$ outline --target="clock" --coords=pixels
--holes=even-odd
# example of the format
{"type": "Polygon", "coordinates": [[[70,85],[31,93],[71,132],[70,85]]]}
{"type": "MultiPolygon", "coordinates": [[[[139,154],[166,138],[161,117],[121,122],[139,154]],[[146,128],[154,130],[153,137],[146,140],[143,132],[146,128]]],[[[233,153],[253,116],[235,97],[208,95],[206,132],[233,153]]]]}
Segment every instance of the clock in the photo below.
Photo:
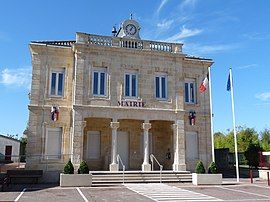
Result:
{"type": "Polygon", "coordinates": [[[131,24],[127,24],[125,28],[125,32],[129,35],[135,35],[137,31],[137,29],[135,25],[131,24]]]}

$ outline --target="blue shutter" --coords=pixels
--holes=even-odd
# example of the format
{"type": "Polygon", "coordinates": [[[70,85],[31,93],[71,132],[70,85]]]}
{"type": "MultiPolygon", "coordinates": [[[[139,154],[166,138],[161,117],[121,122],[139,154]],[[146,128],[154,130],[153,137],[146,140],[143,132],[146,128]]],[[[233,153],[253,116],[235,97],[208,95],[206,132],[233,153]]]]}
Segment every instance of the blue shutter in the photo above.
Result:
{"type": "Polygon", "coordinates": [[[125,77],[125,96],[130,96],[130,92],[129,94],[130,90],[130,84],[129,86],[130,82],[130,75],[126,74],[125,77]]]}
{"type": "Polygon", "coordinates": [[[162,98],[166,98],[166,86],[165,79],[166,81],[165,77],[161,77],[162,93],[162,98]]]}
{"type": "Polygon", "coordinates": [[[59,73],[58,76],[58,93],[56,94],[60,95],[63,95],[63,83],[64,77],[63,73],[59,73]]]}
{"type": "Polygon", "coordinates": [[[94,72],[94,76],[93,87],[93,94],[96,95],[98,94],[98,72],[94,72]]]}
{"type": "Polygon", "coordinates": [[[101,72],[103,73],[100,73],[100,95],[105,95],[105,73],[101,72]]]}
{"type": "Polygon", "coordinates": [[[190,94],[191,98],[190,102],[194,103],[195,101],[194,97],[195,99],[194,92],[194,83],[190,83],[190,92],[191,96],[190,94]]]}
{"type": "Polygon", "coordinates": [[[136,83],[137,78],[136,80],[136,75],[132,75],[132,97],[136,97],[137,95],[136,96],[137,92],[136,94],[137,88],[137,81],[136,83]]]}
{"type": "Polygon", "coordinates": [[[160,98],[160,90],[159,77],[156,77],[155,82],[156,80],[156,98],[160,98]]]}
{"type": "Polygon", "coordinates": [[[188,83],[185,83],[185,102],[189,102],[189,87],[188,83]]]}
{"type": "Polygon", "coordinates": [[[56,73],[52,73],[51,78],[51,90],[50,94],[53,95],[57,94],[56,93],[55,89],[56,91],[55,87],[56,89],[56,73]]]}

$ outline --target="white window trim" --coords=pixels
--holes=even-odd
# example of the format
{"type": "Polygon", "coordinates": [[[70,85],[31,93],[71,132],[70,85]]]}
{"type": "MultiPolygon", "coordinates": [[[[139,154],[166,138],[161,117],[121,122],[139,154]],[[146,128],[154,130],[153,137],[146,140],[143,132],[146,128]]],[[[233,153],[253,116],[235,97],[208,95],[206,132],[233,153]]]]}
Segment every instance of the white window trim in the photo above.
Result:
{"type": "Polygon", "coordinates": [[[185,95],[186,97],[186,92],[184,92],[184,99],[186,104],[196,104],[197,102],[197,90],[196,79],[185,79],[184,89],[185,91],[185,84],[188,83],[188,97],[189,101],[187,102],[186,103],[186,99],[185,95]],[[191,91],[190,84],[193,83],[194,87],[194,102],[191,102],[191,91]]]}
{"type": "Polygon", "coordinates": [[[58,160],[62,159],[61,158],[62,152],[62,142],[63,136],[62,138],[63,134],[63,128],[59,127],[55,128],[46,128],[46,132],[45,145],[44,153],[45,155],[45,159],[58,160]],[[49,131],[60,132],[61,132],[60,137],[60,155],[57,159],[57,156],[56,158],[47,156],[48,143],[47,139],[48,141],[48,133],[49,131]]]}
{"type": "Polygon", "coordinates": [[[126,72],[124,75],[124,97],[126,98],[135,99],[133,98],[138,98],[138,73],[136,72],[126,72]],[[137,95],[133,96],[132,95],[132,75],[135,75],[136,77],[136,83],[135,94],[137,95]],[[129,92],[129,96],[126,96],[126,75],[127,75],[131,76],[129,78],[129,85],[130,87],[129,92]]]}
{"type": "Polygon", "coordinates": [[[166,73],[159,73],[155,75],[154,80],[155,92],[154,90],[155,98],[158,100],[164,101],[168,100],[168,77],[166,73]],[[164,77],[165,79],[165,98],[162,98],[162,84],[161,80],[163,80],[160,78],[164,77]],[[160,97],[157,97],[156,92],[156,77],[159,77],[159,91],[160,97]]]}
{"type": "Polygon", "coordinates": [[[92,73],[92,95],[95,97],[106,97],[107,95],[107,91],[108,75],[106,69],[107,68],[93,68],[92,73]],[[105,74],[104,89],[104,94],[100,94],[100,86],[101,78],[100,80],[101,76],[100,77],[101,73],[104,73],[105,74]],[[94,94],[94,74],[95,72],[98,73],[98,93],[96,94],[94,94]]]}
{"type": "Polygon", "coordinates": [[[65,68],[61,69],[53,69],[50,71],[49,90],[49,96],[52,97],[64,97],[65,93],[65,68]],[[62,73],[63,75],[63,84],[62,82],[63,87],[62,91],[62,95],[58,95],[58,85],[59,73],[62,73]],[[54,94],[51,94],[52,86],[51,87],[52,78],[52,74],[55,73],[56,73],[56,83],[55,90],[56,94],[52,95],[54,94]]]}

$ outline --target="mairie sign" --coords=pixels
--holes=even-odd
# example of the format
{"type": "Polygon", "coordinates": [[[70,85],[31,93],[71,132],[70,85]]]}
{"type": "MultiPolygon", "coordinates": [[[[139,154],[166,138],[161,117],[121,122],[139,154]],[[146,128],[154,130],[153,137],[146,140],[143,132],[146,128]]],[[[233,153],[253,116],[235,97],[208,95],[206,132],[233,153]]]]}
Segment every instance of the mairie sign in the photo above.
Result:
{"type": "Polygon", "coordinates": [[[145,107],[145,103],[142,101],[131,101],[121,100],[123,101],[118,101],[118,106],[125,107],[138,107],[140,108],[145,107]]]}

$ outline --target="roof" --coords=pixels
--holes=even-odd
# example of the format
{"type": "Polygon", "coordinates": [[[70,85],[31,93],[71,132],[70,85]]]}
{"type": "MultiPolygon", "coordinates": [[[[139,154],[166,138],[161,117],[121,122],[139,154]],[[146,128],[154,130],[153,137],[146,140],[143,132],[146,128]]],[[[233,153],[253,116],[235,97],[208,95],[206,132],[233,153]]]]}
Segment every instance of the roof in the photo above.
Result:
{"type": "Polygon", "coordinates": [[[18,142],[20,142],[20,140],[10,137],[3,135],[0,134],[0,139],[1,137],[11,140],[18,142]]]}
{"type": "Polygon", "coordinates": [[[62,41],[62,40],[60,41],[31,41],[32,44],[43,44],[48,45],[59,46],[70,47],[77,41],[73,40],[68,40],[62,41]]]}

